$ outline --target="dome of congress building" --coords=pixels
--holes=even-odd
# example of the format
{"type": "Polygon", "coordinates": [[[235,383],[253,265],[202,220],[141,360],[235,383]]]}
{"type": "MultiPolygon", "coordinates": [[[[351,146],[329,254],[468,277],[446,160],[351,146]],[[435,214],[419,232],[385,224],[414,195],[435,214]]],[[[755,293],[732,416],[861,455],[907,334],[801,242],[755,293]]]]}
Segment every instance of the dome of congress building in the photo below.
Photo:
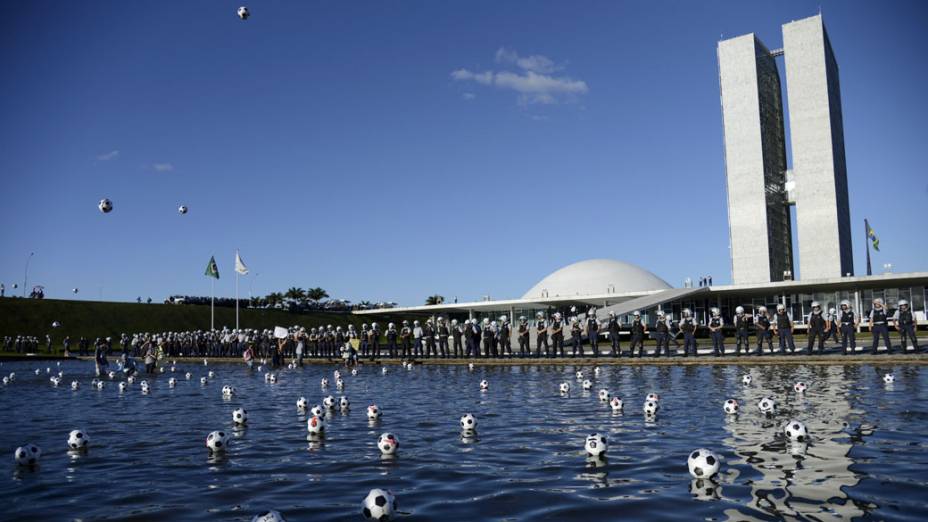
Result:
{"type": "Polygon", "coordinates": [[[643,292],[670,289],[671,285],[651,272],[633,264],[609,259],[592,259],[571,264],[549,274],[523,295],[523,299],[611,294],[620,294],[632,292],[643,292]]]}

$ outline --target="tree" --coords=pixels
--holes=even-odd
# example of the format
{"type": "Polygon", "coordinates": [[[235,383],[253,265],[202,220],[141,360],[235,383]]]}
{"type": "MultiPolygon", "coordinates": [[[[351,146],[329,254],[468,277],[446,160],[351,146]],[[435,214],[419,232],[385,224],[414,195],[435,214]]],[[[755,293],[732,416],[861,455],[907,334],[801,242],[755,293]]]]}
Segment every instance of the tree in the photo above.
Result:
{"type": "Polygon", "coordinates": [[[296,300],[301,300],[306,298],[306,292],[302,288],[296,287],[290,287],[284,295],[285,298],[296,300]]]}
{"type": "Polygon", "coordinates": [[[443,303],[445,299],[443,296],[439,295],[435,295],[429,296],[426,300],[425,304],[428,305],[436,305],[441,304],[443,303]]]}
{"type": "Polygon", "coordinates": [[[317,287],[309,289],[306,293],[306,296],[311,300],[315,301],[319,301],[329,297],[329,295],[324,289],[317,287]]]}
{"type": "Polygon", "coordinates": [[[266,296],[266,301],[272,305],[277,304],[283,301],[284,295],[278,292],[274,292],[266,296]]]}
{"type": "Polygon", "coordinates": [[[358,303],[358,307],[362,309],[368,309],[373,307],[372,303],[368,301],[365,300],[358,303]]]}

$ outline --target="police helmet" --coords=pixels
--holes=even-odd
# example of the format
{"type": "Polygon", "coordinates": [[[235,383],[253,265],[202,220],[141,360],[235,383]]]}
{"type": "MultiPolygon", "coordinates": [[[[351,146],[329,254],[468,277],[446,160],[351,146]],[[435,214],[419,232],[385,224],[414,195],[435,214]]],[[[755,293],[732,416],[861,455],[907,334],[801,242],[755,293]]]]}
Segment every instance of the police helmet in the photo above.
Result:
{"type": "Polygon", "coordinates": [[[561,319],[562,316],[561,316],[560,312],[556,312],[554,315],[555,319],[561,319]]]}
{"type": "Polygon", "coordinates": [[[764,306],[759,306],[757,310],[759,311],[757,312],[765,313],[767,312],[767,308],[764,306]]]}
{"type": "Polygon", "coordinates": [[[849,300],[845,300],[842,300],[840,304],[842,308],[845,307],[846,307],[850,308],[850,304],[849,300]]]}
{"type": "Polygon", "coordinates": [[[736,312],[736,313],[740,314],[744,312],[744,308],[741,306],[737,306],[735,310],[736,312]]]}
{"type": "Polygon", "coordinates": [[[665,313],[663,310],[658,310],[657,313],[657,315],[662,317],[663,315],[664,317],[665,313]]]}
{"type": "Polygon", "coordinates": [[[538,312],[537,314],[536,312],[536,317],[538,318],[542,318],[544,314],[542,312],[538,312]]]}
{"type": "Polygon", "coordinates": [[[691,310],[687,308],[684,308],[682,311],[683,315],[686,316],[690,316],[691,314],[691,310]]]}
{"type": "Polygon", "coordinates": [[[878,305],[882,308],[883,302],[882,298],[875,298],[874,300],[873,298],[873,303],[875,306],[878,305]]]}
{"type": "Polygon", "coordinates": [[[483,324],[489,324],[490,322],[489,318],[484,318],[483,320],[483,324]]]}
{"type": "Polygon", "coordinates": [[[637,311],[637,310],[633,312],[633,316],[641,316],[640,311],[637,311]]]}
{"type": "Polygon", "coordinates": [[[374,328],[377,328],[378,324],[379,323],[373,322],[371,326],[374,328]]]}
{"type": "Polygon", "coordinates": [[[408,320],[403,320],[402,323],[403,325],[408,326],[409,324],[408,320]]]}
{"type": "Polygon", "coordinates": [[[392,329],[393,328],[395,327],[395,324],[391,322],[389,323],[388,324],[388,328],[392,329]]]}
{"type": "Polygon", "coordinates": [[[821,307],[819,302],[815,301],[814,300],[811,304],[811,307],[814,308],[819,308],[821,307]]]}
{"type": "Polygon", "coordinates": [[[524,316],[520,316],[519,320],[522,322],[528,321],[526,320],[528,319],[524,316]]]}
{"type": "Polygon", "coordinates": [[[503,322],[506,322],[508,319],[507,315],[503,315],[501,316],[500,316],[499,320],[503,322]]]}
{"type": "Polygon", "coordinates": [[[458,324],[458,320],[454,319],[452,319],[451,323],[452,325],[456,325],[458,324]]]}
{"type": "Polygon", "coordinates": [[[609,314],[610,317],[615,317],[615,313],[614,311],[610,311],[609,314]]]}
{"type": "Polygon", "coordinates": [[[904,299],[900,299],[898,302],[898,305],[899,307],[908,306],[908,301],[904,299]]]}
{"type": "Polygon", "coordinates": [[[716,316],[720,314],[720,310],[716,307],[712,307],[710,310],[711,314],[714,316],[716,316]]]}
{"type": "Polygon", "coordinates": [[[777,311],[784,311],[785,309],[785,305],[781,304],[777,304],[777,308],[776,306],[777,311]]]}

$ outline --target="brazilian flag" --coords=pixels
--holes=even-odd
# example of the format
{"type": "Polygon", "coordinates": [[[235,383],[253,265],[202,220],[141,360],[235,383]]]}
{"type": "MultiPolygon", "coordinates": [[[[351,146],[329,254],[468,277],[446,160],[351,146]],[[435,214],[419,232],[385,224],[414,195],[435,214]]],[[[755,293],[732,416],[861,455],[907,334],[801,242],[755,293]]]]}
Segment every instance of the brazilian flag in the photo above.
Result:
{"type": "Polygon", "coordinates": [[[868,222],[866,223],[867,233],[867,237],[871,240],[872,244],[875,251],[879,251],[879,239],[875,233],[875,232],[868,222]]]}
{"type": "Polygon", "coordinates": [[[219,280],[219,273],[217,264],[213,255],[211,258],[206,268],[205,275],[208,277],[212,277],[219,280]]]}

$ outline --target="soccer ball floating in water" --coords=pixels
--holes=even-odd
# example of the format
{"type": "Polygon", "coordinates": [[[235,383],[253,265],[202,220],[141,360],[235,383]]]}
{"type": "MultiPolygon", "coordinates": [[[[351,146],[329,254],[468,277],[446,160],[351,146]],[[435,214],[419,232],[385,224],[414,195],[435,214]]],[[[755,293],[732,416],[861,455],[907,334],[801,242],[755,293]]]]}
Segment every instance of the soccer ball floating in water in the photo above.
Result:
{"type": "Polygon", "coordinates": [[[235,395],[236,391],[234,387],[230,385],[225,385],[222,389],[222,395],[225,397],[231,397],[235,395]]]}
{"type": "Polygon", "coordinates": [[[582,386],[583,390],[590,390],[592,387],[592,382],[588,380],[584,380],[582,383],[582,386]]]}
{"type": "Polygon", "coordinates": [[[577,380],[583,380],[584,374],[583,376],[583,372],[578,370],[575,374],[577,380]]]}
{"type": "Polygon", "coordinates": [[[383,455],[394,455],[398,449],[399,443],[397,438],[392,433],[382,433],[378,439],[377,445],[383,455]]]}
{"type": "Polygon", "coordinates": [[[320,418],[324,416],[325,412],[322,408],[322,407],[318,405],[314,405],[311,410],[311,414],[314,416],[320,417],[320,418]]]}
{"type": "Polygon", "coordinates": [[[322,388],[324,388],[328,387],[329,383],[328,379],[323,377],[320,383],[322,388]]]}
{"type": "Polygon", "coordinates": [[[659,403],[649,400],[644,403],[643,411],[646,416],[655,416],[659,409],[659,403]]]}
{"type": "Polygon", "coordinates": [[[733,415],[738,413],[739,405],[736,399],[729,399],[724,402],[723,407],[726,414],[733,415]]]}
{"type": "Polygon", "coordinates": [[[694,451],[690,454],[687,463],[690,474],[695,478],[709,478],[718,473],[720,465],[718,457],[710,450],[702,448],[694,451]]]}
{"type": "Polygon", "coordinates": [[[97,389],[100,390],[104,389],[105,385],[103,381],[98,381],[96,385],[97,389]]]}
{"type": "Polygon", "coordinates": [[[188,210],[188,207],[183,205],[181,205],[178,209],[179,214],[183,215],[187,214],[188,210]]]}
{"type": "Polygon", "coordinates": [[[807,386],[804,382],[800,381],[795,383],[794,387],[794,391],[797,393],[803,393],[807,390],[807,386]]]}
{"type": "Polygon", "coordinates": [[[243,408],[239,408],[234,410],[232,414],[233,422],[238,425],[243,425],[247,423],[247,411],[243,408]]]}
{"type": "Polygon", "coordinates": [[[362,513],[366,519],[382,521],[390,520],[393,516],[396,510],[396,500],[393,494],[389,491],[378,489],[372,489],[362,503],[362,513]]]}
{"type": "Polygon", "coordinates": [[[113,209],[113,204],[111,200],[104,198],[98,204],[98,208],[101,212],[105,214],[111,212],[113,209]]]}
{"type": "Polygon", "coordinates": [[[646,397],[646,401],[650,401],[658,403],[660,402],[660,398],[658,394],[654,393],[649,393],[646,397]]]}
{"type": "Polygon", "coordinates": [[[304,397],[300,397],[296,403],[296,406],[298,410],[302,411],[307,409],[308,407],[308,402],[306,398],[304,397]]]}
{"type": "Polygon", "coordinates": [[[370,420],[375,420],[381,417],[382,414],[378,406],[374,404],[367,407],[367,415],[370,420]]]}
{"type": "Polygon", "coordinates": [[[323,401],[323,406],[324,404],[325,408],[330,410],[334,409],[337,403],[335,398],[330,395],[325,397],[323,401]]]}
{"type": "Polygon", "coordinates": [[[14,453],[14,459],[19,466],[33,466],[37,464],[39,459],[41,456],[41,449],[37,446],[33,444],[27,444],[16,449],[14,453]]]}
{"type": "Polygon", "coordinates": [[[475,417],[471,413],[467,413],[461,417],[460,422],[462,429],[466,431],[471,431],[475,430],[477,425],[477,421],[475,417]]]}
{"type": "Polygon", "coordinates": [[[565,394],[569,393],[570,388],[570,384],[567,382],[562,382],[559,387],[560,393],[565,394]]]}
{"type": "Polygon", "coordinates": [[[325,428],[325,423],[321,416],[314,416],[307,420],[307,428],[308,432],[312,435],[318,435],[323,433],[325,428]]]}
{"type": "Polygon", "coordinates": [[[286,520],[281,513],[272,510],[254,516],[250,522],[286,522],[286,520]]]}
{"type": "Polygon", "coordinates": [[[78,390],[80,385],[78,381],[72,381],[71,386],[72,390],[78,390]]]}
{"type": "Polygon", "coordinates": [[[229,437],[224,431],[213,431],[206,437],[206,445],[210,452],[215,453],[225,451],[228,445],[229,437]]]}
{"type": "Polygon", "coordinates": [[[237,10],[237,14],[240,19],[244,21],[245,20],[246,20],[250,17],[250,13],[247,7],[243,6],[240,6],[237,10]]]}
{"type": "Polygon", "coordinates": [[[595,433],[588,436],[585,441],[585,449],[588,455],[592,457],[600,457],[604,456],[608,449],[608,443],[606,437],[597,433],[595,433]]]}
{"type": "Polygon", "coordinates": [[[751,375],[747,374],[742,377],[742,383],[745,385],[749,385],[752,383],[752,379],[751,375]]]}
{"type": "Polygon", "coordinates": [[[785,424],[783,429],[784,433],[791,441],[798,442],[806,442],[808,439],[808,432],[806,426],[801,422],[797,420],[791,420],[785,424]]]}
{"type": "Polygon", "coordinates": [[[118,389],[120,393],[122,393],[126,391],[127,387],[128,386],[126,382],[120,382],[118,385],[118,389]]]}
{"type": "Polygon", "coordinates": [[[174,388],[176,385],[176,379],[173,377],[171,377],[168,382],[169,389],[170,388],[174,388]]]}
{"type": "Polygon", "coordinates": [[[85,449],[89,443],[89,439],[85,433],[80,430],[74,430],[69,433],[68,441],[68,445],[70,449],[74,450],[78,450],[85,449]]]}
{"type": "Polygon", "coordinates": [[[204,385],[208,384],[208,380],[206,376],[202,376],[200,380],[201,384],[204,385]]]}
{"type": "Polygon", "coordinates": [[[342,396],[339,401],[340,409],[344,411],[349,409],[350,407],[350,402],[347,396],[342,396]]]}
{"type": "Polygon", "coordinates": [[[618,412],[622,411],[623,407],[623,402],[621,398],[617,397],[613,397],[610,402],[610,405],[613,411],[614,412],[618,412]]]}
{"type": "Polygon", "coordinates": [[[890,373],[886,373],[888,374],[884,374],[883,379],[884,383],[889,384],[894,383],[894,374],[890,373]]]}
{"type": "Polygon", "coordinates": [[[757,406],[761,413],[767,414],[771,414],[775,411],[776,405],[775,400],[771,397],[764,397],[759,401],[757,406]]]}
{"type": "Polygon", "coordinates": [[[609,396],[609,391],[605,389],[601,389],[599,392],[599,400],[603,402],[607,402],[609,400],[610,394],[609,396]]]}
{"type": "Polygon", "coordinates": [[[488,390],[489,386],[489,385],[488,381],[484,380],[483,379],[480,383],[480,388],[483,392],[484,391],[488,390]]]}

